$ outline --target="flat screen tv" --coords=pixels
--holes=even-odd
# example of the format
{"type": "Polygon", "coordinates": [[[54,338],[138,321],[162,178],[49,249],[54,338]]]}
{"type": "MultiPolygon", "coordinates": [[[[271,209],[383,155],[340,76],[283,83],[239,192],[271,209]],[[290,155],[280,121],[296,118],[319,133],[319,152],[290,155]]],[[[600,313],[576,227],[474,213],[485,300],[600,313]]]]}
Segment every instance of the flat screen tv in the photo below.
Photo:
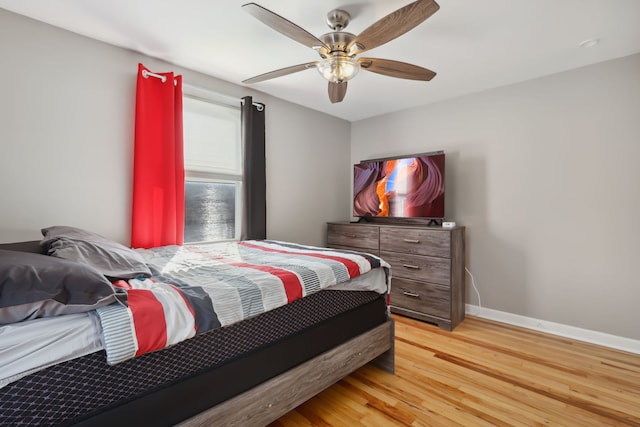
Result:
{"type": "Polygon", "coordinates": [[[441,151],[371,160],[366,160],[354,165],[353,210],[353,216],[363,218],[372,217],[444,219],[445,175],[445,154],[441,151]]]}

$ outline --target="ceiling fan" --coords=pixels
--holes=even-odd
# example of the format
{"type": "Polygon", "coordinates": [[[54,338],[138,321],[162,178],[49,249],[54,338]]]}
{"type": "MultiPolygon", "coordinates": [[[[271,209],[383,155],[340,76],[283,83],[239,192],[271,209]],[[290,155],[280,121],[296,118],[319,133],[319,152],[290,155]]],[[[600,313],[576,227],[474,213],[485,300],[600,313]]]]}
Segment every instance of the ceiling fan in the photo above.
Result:
{"type": "Polygon", "coordinates": [[[324,78],[329,81],[328,88],[329,99],[333,103],[341,102],[345,96],[347,88],[347,81],[354,77],[361,68],[369,71],[388,76],[406,79],[429,81],[435,76],[435,72],[419,66],[392,60],[361,57],[356,59],[357,55],[386,43],[402,35],[426,20],[440,8],[434,0],[418,0],[391,13],[372,24],[357,36],[344,31],[351,18],[346,11],[339,9],[332,10],[327,16],[327,23],[333,31],[317,38],[302,28],[273,12],[255,3],[243,4],[243,9],[271,28],[296,41],[315,50],[319,53],[321,60],[292,66],[272,71],[244,80],[243,83],[255,83],[301,71],[315,67],[324,78]]]}

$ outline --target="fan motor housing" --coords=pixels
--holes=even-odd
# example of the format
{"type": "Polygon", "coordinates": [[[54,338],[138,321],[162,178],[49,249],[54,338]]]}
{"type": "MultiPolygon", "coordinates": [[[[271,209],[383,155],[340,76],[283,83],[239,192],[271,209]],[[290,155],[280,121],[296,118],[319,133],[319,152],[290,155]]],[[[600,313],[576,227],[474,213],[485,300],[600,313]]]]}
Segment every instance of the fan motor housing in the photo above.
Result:
{"type": "Polygon", "coordinates": [[[357,37],[354,34],[346,32],[339,31],[325,34],[319,37],[320,40],[328,46],[330,47],[330,51],[333,52],[337,51],[346,53],[347,46],[357,37]]]}

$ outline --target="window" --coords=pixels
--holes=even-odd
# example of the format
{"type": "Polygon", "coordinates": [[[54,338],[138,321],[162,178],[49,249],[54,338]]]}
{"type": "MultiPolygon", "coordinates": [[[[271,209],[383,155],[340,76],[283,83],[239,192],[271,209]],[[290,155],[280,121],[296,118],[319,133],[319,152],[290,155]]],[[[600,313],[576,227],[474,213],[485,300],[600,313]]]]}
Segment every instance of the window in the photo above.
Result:
{"type": "Polygon", "coordinates": [[[184,154],[185,172],[185,219],[184,242],[189,243],[208,241],[236,240],[240,238],[242,203],[242,168],[241,115],[239,106],[225,105],[216,101],[189,93],[185,90],[183,101],[184,154]]]}

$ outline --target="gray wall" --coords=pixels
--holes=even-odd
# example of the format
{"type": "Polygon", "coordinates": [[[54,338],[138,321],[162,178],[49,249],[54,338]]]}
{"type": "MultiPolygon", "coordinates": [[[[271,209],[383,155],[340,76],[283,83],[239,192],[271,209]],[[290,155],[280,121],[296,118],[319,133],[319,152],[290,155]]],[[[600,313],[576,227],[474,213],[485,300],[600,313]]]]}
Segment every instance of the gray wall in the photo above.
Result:
{"type": "MultiPolygon", "coordinates": [[[[640,54],[416,109],[352,123],[352,163],[363,159],[443,149],[446,153],[446,216],[467,227],[467,264],[479,287],[482,305],[488,308],[640,340],[640,280],[637,268],[640,263],[640,166],[640,54]]],[[[472,289],[467,287],[467,302],[478,305],[478,300],[472,289]]]]}
{"type": "Polygon", "coordinates": [[[186,83],[239,98],[247,94],[266,104],[268,227],[268,238],[323,245],[325,238],[325,221],[342,217],[348,195],[350,174],[348,152],[350,133],[349,123],[266,95],[59,29],[0,9],[0,76],[2,83],[0,102],[0,190],[3,199],[0,214],[0,242],[40,238],[40,228],[56,224],[68,224],[90,229],[124,243],[129,243],[135,94],[135,83],[138,61],[155,71],[175,71],[182,74],[186,83]],[[332,129],[330,140],[316,129],[332,129]]]}

